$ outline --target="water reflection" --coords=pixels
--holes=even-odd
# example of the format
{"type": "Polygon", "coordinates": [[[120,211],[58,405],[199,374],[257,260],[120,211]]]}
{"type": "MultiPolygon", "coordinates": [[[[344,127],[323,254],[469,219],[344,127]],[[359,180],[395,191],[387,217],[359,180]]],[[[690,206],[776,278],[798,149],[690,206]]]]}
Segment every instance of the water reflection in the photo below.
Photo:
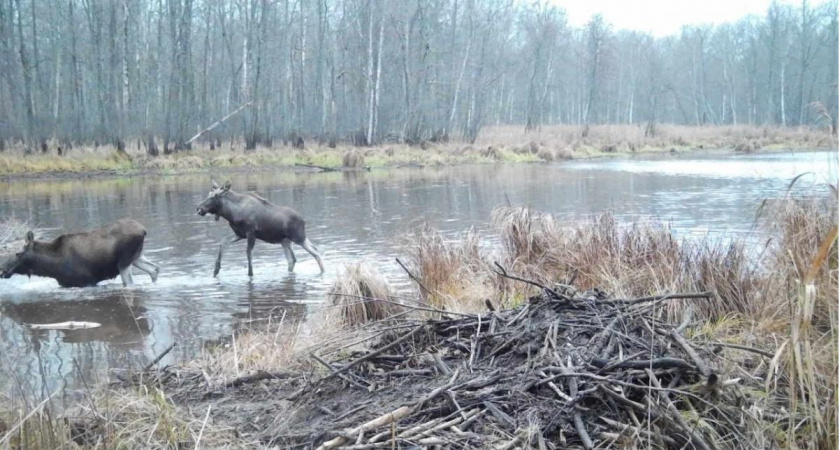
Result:
{"type": "Polygon", "coordinates": [[[72,301],[65,301],[49,299],[33,302],[20,303],[6,302],[0,304],[0,313],[30,332],[33,343],[38,343],[48,336],[53,330],[37,330],[30,327],[34,324],[51,324],[63,322],[91,322],[101,325],[93,328],[60,330],[62,341],[69,344],[96,341],[125,346],[141,347],[144,338],[151,330],[142,298],[132,291],[124,293],[111,293],[96,299],[72,301]]]}
{"type": "Polygon", "coordinates": [[[219,180],[231,179],[235,190],[256,190],[275,203],[293,206],[305,216],[309,238],[322,250],[327,272],[321,276],[313,258],[299,250],[295,274],[288,274],[282,248],[259,242],[254,251],[254,279],[247,277],[244,241],[227,248],[219,279],[211,277],[219,241],[232,233],[225,222],[197,216],[194,209],[210,189],[210,175],[43,181],[0,182],[0,216],[14,216],[32,224],[38,236],[46,240],[66,231],[93,228],[122,217],[133,217],[148,228],[145,256],[162,267],[157,284],[135,272],[137,285],[125,290],[117,279],[94,288],[60,289],[53,280],[17,277],[0,282],[0,392],[39,392],[63,386],[77,387],[82,373],[87,380],[109,378],[111,369],[141,366],[175,341],[178,345],[162,364],[197,355],[205,341],[220,339],[247,324],[302,317],[324,294],[342,263],[363,259],[371,263],[399,287],[410,282],[393,261],[400,251],[396,237],[423,222],[432,222],[449,235],[473,226],[487,231],[491,209],[507,201],[556,214],[562,219],[575,220],[610,209],[623,221],[652,217],[670,221],[676,233],[724,233],[730,237],[750,234],[756,209],[763,199],[784,194],[793,177],[808,171],[815,173],[794,186],[793,193],[811,192],[819,184],[837,180],[837,153],[815,152],[811,153],[599,161],[550,164],[413,169],[344,173],[239,173],[215,177],[219,180]],[[83,319],[104,324],[100,329],[32,332],[29,324],[83,319]]]}

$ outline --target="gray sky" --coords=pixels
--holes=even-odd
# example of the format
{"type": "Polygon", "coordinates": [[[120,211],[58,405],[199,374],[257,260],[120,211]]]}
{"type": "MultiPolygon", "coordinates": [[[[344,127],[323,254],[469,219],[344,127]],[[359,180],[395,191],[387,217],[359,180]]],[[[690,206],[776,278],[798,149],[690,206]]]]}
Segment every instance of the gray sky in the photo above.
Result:
{"type": "MultiPolygon", "coordinates": [[[[558,6],[565,8],[570,24],[577,27],[585,25],[594,13],[601,13],[608,22],[612,24],[614,30],[634,30],[650,32],[656,37],[660,37],[679,33],[680,29],[683,25],[695,24],[733,22],[749,14],[764,16],[771,1],[769,0],[559,0],[549,0],[558,6]]],[[[782,4],[800,5],[802,0],[777,0],[782,4]]],[[[812,7],[824,3],[828,0],[810,0],[812,7]]]]}

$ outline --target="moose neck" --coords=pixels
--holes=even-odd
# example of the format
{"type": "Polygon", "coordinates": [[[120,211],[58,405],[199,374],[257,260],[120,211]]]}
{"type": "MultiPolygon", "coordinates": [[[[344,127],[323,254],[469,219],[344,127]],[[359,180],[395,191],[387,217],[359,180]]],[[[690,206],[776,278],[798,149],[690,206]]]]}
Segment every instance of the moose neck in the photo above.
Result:
{"type": "Polygon", "coordinates": [[[234,221],[238,214],[240,206],[244,199],[244,195],[229,190],[224,197],[218,214],[230,222],[234,221]]]}

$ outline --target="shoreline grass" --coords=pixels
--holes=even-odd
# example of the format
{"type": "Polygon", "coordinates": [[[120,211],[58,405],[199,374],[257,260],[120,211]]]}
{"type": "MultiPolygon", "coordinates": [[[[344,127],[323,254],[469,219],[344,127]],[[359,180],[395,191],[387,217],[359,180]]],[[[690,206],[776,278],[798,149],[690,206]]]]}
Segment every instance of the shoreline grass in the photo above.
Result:
{"type": "Polygon", "coordinates": [[[0,177],[108,175],[128,175],[142,173],[175,174],[216,170],[255,169],[264,168],[295,169],[297,165],[309,165],[341,170],[414,166],[444,166],[466,164],[525,163],[646,155],[729,152],[746,153],[787,150],[811,150],[837,147],[837,138],[822,130],[804,127],[792,128],[761,126],[718,126],[698,127],[659,125],[655,136],[645,136],[644,127],[633,125],[600,125],[591,127],[588,137],[581,137],[581,127],[557,124],[526,133],[521,127],[507,126],[486,127],[474,144],[454,141],[446,143],[427,143],[422,146],[412,147],[402,144],[385,144],[361,148],[342,144],[335,148],[313,144],[302,150],[288,146],[259,147],[252,151],[245,151],[242,142],[227,142],[213,151],[206,144],[196,143],[192,150],[151,158],[146,156],[141,144],[133,141],[123,153],[110,146],[79,147],[63,151],[64,156],[58,156],[58,143],[50,142],[45,153],[25,155],[20,145],[9,144],[4,152],[0,153],[0,177]]]}
{"type": "MultiPolygon", "coordinates": [[[[636,297],[653,293],[712,290],[717,294],[707,303],[693,303],[694,320],[689,335],[719,348],[714,364],[741,375],[739,387],[752,406],[742,412],[760,424],[750,442],[754,447],[837,449],[838,291],[837,201],[836,189],[829,198],[769,200],[758,221],[769,243],[760,256],[748,254],[744,246],[712,240],[681,241],[661,222],[619,224],[608,213],[573,223],[560,222],[550,215],[514,207],[500,207],[491,220],[503,247],[492,252],[479,246],[480,239],[471,229],[455,240],[445,239],[434,228],[423,227],[403,241],[407,266],[423,286],[401,303],[421,317],[437,318],[436,310],[486,312],[488,299],[498,307],[518,306],[538,290],[533,285],[503,279],[491,271],[495,260],[515,274],[555,288],[594,292],[597,287],[617,296],[636,297]],[[748,354],[730,345],[751,347],[773,357],[746,360],[748,354]],[[776,414],[783,407],[786,415],[776,414]]],[[[72,424],[94,423],[100,446],[122,448],[176,448],[218,445],[233,448],[259,445],[230,431],[249,417],[245,406],[244,418],[214,413],[215,404],[196,400],[196,392],[170,392],[151,379],[141,387],[105,391],[92,395],[70,426],[45,405],[12,414],[0,412],[0,425],[18,431],[0,431],[0,447],[29,448],[71,448],[72,424]]],[[[279,319],[259,328],[235,334],[230,344],[208,349],[202,356],[178,368],[179,373],[202,380],[197,386],[218,386],[255,371],[314,374],[326,374],[330,369],[314,363],[309,354],[317,347],[322,355],[362,348],[371,334],[368,319],[393,319],[406,310],[369,312],[367,303],[335,300],[306,322],[279,319]]],[[[359,266],[350,266],[331,289],[335,298],[352,296],[377,299],[393,296],[386,279],[359,266]]],[[[678,323],[688,302],[675,302],[662,310],[662,320],[678,323]]],[[[274,399],[277,416],[293,411],[294,404],[274,399]]],[[[259,385],[251,401],[268,401],[259,385]]]]}

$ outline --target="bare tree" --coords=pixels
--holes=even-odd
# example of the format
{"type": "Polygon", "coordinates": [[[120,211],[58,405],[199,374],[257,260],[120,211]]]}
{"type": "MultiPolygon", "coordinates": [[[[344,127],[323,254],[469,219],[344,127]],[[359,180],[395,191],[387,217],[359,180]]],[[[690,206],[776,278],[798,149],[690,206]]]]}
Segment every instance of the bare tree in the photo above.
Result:
{"type": "Polygon", "coordinates": [[[599,15],[582,27],[568,26],[563,9],[550,1],[482,0],[120,0],[105,2],[90,0],[0,0],[0,150],[12,141],[24,141],[28,149],[43,148],[47,137],[75,145],[123,144],[134,138],[144,140],[148,154],[157,155],[159,141],[167,153],[188,147],[188,139],[251,100],[252,105],[190,143],[220,145],[222,139],[244,147],[271,146],[273,137],[342,140],[365,144],[396,138],[413,145],[457,136],[472,142],[485,122],[520,125],[529,129],[556,123],[588,124],[648,122],[648,133],[656,133],[656,123],[818,125],[827,115],[837,120],[837,0],[815,6],[806,0],[794,5],[773,3],[763,16],[715,26],[689,26],[675,36],[654,37],[647,33],[616,31],[599,15]],[[826,114],[815,115],[811,106],[818,101],[826,114]]]}

